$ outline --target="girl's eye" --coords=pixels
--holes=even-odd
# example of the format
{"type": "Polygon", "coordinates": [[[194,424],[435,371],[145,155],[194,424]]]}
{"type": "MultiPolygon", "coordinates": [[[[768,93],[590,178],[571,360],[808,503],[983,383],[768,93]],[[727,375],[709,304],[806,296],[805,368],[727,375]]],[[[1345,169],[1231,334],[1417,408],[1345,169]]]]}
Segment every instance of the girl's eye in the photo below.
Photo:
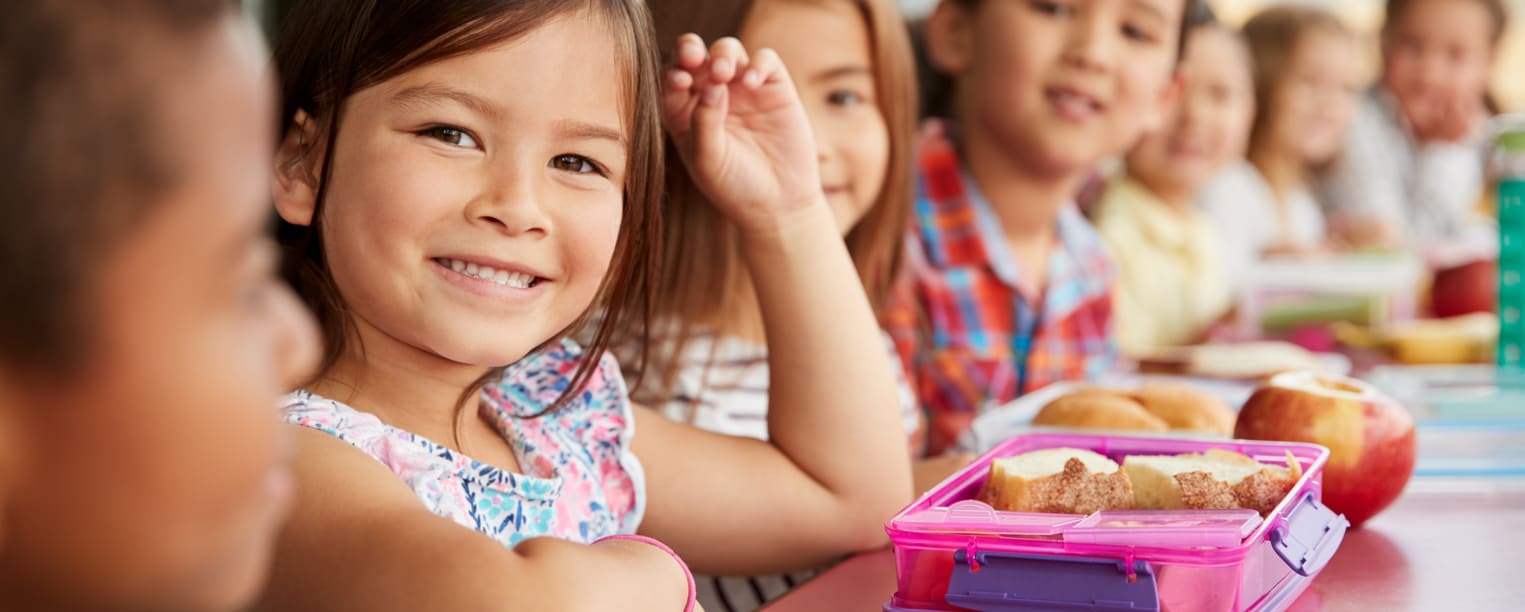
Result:
{"type": "Polygon", "coordinates": [[[1072,14],[1073,10],[1071,6],[1062,3],[1044,0],[1036,0],[1030,3],[1032,8],[1041,13],[1052,16],[1068,16],[1072,14]]]}
{"type": "Polygon", "coordinates": [[[599,166],[587,158],[579,155],[569,154],[565,154],[556,157],[551,160],[549,165],[553,168],[562,171],[577,174],[587,174],[592,173],[601,175],[605,174],[599,166]]]}
{"type": "Polygon", "coordinates": [[[1068,17],[1075,14],[1075,8],[1064,3],[1056,2],[1048,2],[1048,0],[1035,0],[1031,7],[1046,15],[1054,15],[1054,17],[1068,17]]]}
{"type": "Polygon", "coordinates": [[[479,144],[468,132],[462,129],[448,126],[436,126],[420,131],[419,135],[430,137],[450,145],[463,148],[478,148],[479,144]]]}
{"type": "Polygon", "coordinates": [[[1123,33],[1128,39],[1139,42],[1149,43],[1154,42],[1154,37],[1152,34],[1134,26],[1125,25],[1123,28],[1123,33]]]}
{"type": "Polygon", "coordinates": [[[844,90],[837,90],[828,95],[828,102],[835,106],[854,106],[863,102],[863,97],[855,92],[844,90]]]}

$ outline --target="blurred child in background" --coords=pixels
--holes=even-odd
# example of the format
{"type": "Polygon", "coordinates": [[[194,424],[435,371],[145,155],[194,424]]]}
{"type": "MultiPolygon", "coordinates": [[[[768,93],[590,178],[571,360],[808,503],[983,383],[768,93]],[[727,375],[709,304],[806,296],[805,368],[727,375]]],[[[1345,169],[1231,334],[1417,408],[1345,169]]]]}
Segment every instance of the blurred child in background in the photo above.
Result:
{"type": "Polygon", "coordinates": [[[1247,48],[1238,33],[1221,26],[1204,7],[1188,33],[1181,69],[1185,88],[1164,128],[1146,135],[1128,155],[1122,173],[1111,180],[1096,211],[1095,224],[1116,260],[1118,275],[1114,311],[1117,340],[1122,351],[1129,356],[1142,356],[1161,348],[1199,342],[1208,328],[1225,314],[1230,304],[1230,288],[1222,267],[1222,246],[1209,219],[1197,209],[1197,194],[1218,171],[1243,157],[1254,111],[1252,69],[1247,48]]]}
{"type": "Polygon", "coordinates": [[[1056,381],[1094,376],[1112,367],[1117,354],[1110,335],[1114,271],[1100,239],[1072,202],[1080,184],[1098,161],[1129,149],[1143,132],[1160,127],[1180,85],[1175,72],[1187,16],[1187,0],[1012,2],[993,0],[942,0],[926,22],[927,56],[939,71],[950,76],[954,85],[953,121],[930,121],[921,134],[917,160],[918,182],[905,273],[885,319],[930,419],[929,442],[932,453],[953,444],[979,412],[1056,381]]]}
{"type": "MultiPolygon", "coordinates": [[[[881,305],[896,271],[910,204],[912,139],[915,128],[914,72],[905,28],[889,0],[657,0],[650,3],[660,38],[693,31],[710,40],[735,35],[749,48],[773,48],[790,69],[813,127],[825,194],[872,304],[881,305]]],[[[664,218],[663,290],[658,291],[653,317],[663,334],[648,355],[651,378],[639,395],[676,420],[721,433],[766,439],[770,372],[764,327],[733,225],[703,197],[674,151],[670,149],[664,218]]],[[[908,436],[918,433],[918,409],[902,375],[898,377],[902,423],[908,436]]],[[[886,340],[886,356],[900,373],[892,345],[886,340]]]]}
{"type": "MultiPolygon", "coordinates": [[[[876,309],[882,304],[898,265],[911,199],[912,142],[916,119],[913,61],[904,24],[890,0],[654,0],[649,3],[661,40],[692,31],[710,40],[734,35],[749,49],[773,49],[790,69],[813,128],[823,190],[863,284],[837,288],[843,293],[865,292],[876,309]]],[[[767,439],[771,403],[771,373],[782,356],[768,351],[769,334],[799,335],[794,329],[766,329],[734,225],[706,199],[670,148],[663,219],[665,226],[662,289],[658,291],[653,316],[657,338],[648,355],[648,377],[636,397],[673,419],[719,433],[767,439]]],[[[754,609],[808,575],[700,580],[700,601],[711,611],[754,609]]],[[[920,413],[888,339],[882,353],[896,374],[899,403],[876,408],[898,413],[911,448],[919,453],[920,413]]],[[[930,487],[964,463],[956,458],[919,461],[915,466],[917,491],[930,487]]],[[[819,300],[838,300],[834,294],[813,296],[819,300]]]]}
{"type": "Polygon", "coordinates": [[[1388,0],[1381,41],[1382,67],[1380,82],[1362,97],[1346,145],[1323,185],[1336,230],[1352,245],[1427,250],[1458,242],[1496,246],[1497,234],[1478,214],[1486,154],[1489,78],[1507,18],[1503,0],[1388,0]]]}
{"type": "Polygon", "coordinates": [[[1262,256],[1305,255],[1325,251],[1329,247],[1322,208],[1313,191],[1317,173],[1340,153],[1355,105],[1359,84],[1359,45],[1355,36],[1339,18],[1326,10],[1303,6],[1288,5],[1270,8],[1254,16],[1242,29],[1254,62],[1256,113],[1249,144],[1248,164],[1235,165],[1216,178],[1203,193],[1203,206],[1219,231],[1229,278],[1240,278],[1262,256]]]}
{"type": "Polygon", "coordinates": [[[0,610],[234,610],[246,608],[265,582],[275,535],[292,495],[276,405],[279,396],[309,374],[318,354],[313,322],[276,275],[277,252],[267,235],[274,88],[263,72],[268,58],[260,37],[231,0],[80,1],[11,3],[0,21],[0,121],[0,250],[6,262],[0,335],[0,420],[9,430],[0,445],[0,610]]]}

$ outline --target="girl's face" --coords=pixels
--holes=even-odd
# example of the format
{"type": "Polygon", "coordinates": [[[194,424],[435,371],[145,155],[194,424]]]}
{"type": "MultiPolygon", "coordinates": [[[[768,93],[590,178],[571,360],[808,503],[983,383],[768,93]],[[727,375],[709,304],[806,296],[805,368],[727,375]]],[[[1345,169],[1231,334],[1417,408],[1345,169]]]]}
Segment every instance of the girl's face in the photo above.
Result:
{"type": "Polygon", "coordinates": [[[1341,150],[1357,99],[1360,83],[1358,59],[1360,51],[1355,39],[1344,34],[1319,30],[1310,30],[1303,34],[1288,58],[1284,72],[1274,87],[1266,112],[1273,118],[1268,126],[1269,136],[1280,150],[1293,152],[1306,164],[1318,165],[1329,161],[1341,150]]]}
{"type": "Polygon", "coordinates": [[[773,48],[788,66],[814,129],[821,168],[822,186],[843,234],[851,230],[877,202],[885,181],[889,159],[889,131],[876,96],[875,69],[867,23],[855,0],[804,2],[797,0],[761,0],[753,6],[740,37],[750,48],[773,48]]]}
{"type": "MultiPolygon", "coordinates": [[[[358,92],[348,98],[334,151],[326,159],[333,167],[320,223],[327,262],[367,351],[398,345],[461,364],[490,367],[510,364],[568,327],[591,305],[607,271],[620,229],[629,133],[623,119],[625,73],[615,61],[614,42],[599,20],[579,14],[556,18],[508,43],[423,66],[358,92]]],[[[276,198],[283,218],[298,225],[311,221],[311,190],[297,189],[276,198]]]]}
{"type": "Polygon", "coordinates": [[[929,46],[938,67],[956,78],[961,111],[973,123],[964,130],[986,130],[1010,158],[1026,160],[1023,165],[1036,172],[1077,172],[1132,146],[1143,132],[1161,125],[1165,108],[1175,94],[1172,82],[1184,2],[1176,0],[984,0],[975,9],[950,8],[961,15],[955,28],[929,28],[929,46]]]}
{"type": "Polygon", "coordinates": [[[1247,49],[1232,33],[1217,27],[1203,27],[1193,31],[1189,38],[1181,68],[1185,84],[1183,95],[1163,129],[1146,135],[1127,159],[1129,172],[1151,186],[1192,194],[1227,163],[1243,157],[1254,112],[1254,97],[1250,60],[1247,49]]]}
{"type": "Polygon", "coordinates": [[[1492,18],[1482,2],[1474,0],[1413,0],[1389,27],[1384,50],[1383,86],[1402,101],[1404,107],[1424,111],[1434,108],[1447,108],[1457,100],[1473,105],[1484,96],[1490,75],[1493,52],[1489,34],[1493,28],[1492,18]]]}
{"type": "Polygon", "coordinates": [[[98,314],[86,328],[93,344],[81,371],[66,381],[41,382],[25,410],[32,461],[8,503],[0,583],[56,600],[39,608],[194,610],[231,610],[246,606],[263,585],[273,538],[291,493],[277,409],[278,397],[308,375],[317,358],[317,334],[311,320],[276,275],[277,249],[266,236],[273,85],[262,76],[266,55],[256,31],[230,18],[194,49],[157,109],[159,144],[173,162],[181,179],[95,268],[88,301],[98,314]],[[61,605],[55,598],[85,598],[61,605]]]}

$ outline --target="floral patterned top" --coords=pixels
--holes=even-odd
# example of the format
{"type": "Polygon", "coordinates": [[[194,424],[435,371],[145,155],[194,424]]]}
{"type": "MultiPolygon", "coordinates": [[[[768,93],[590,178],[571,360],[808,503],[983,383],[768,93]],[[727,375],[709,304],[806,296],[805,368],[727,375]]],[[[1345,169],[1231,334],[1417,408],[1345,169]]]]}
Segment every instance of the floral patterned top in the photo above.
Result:
{"type": "Polygon", "coordinates": [[[582,353],[577,344],[567,341],[516,362],[483,391],[481,410],[510,444],[524,473],[515,473],[481,463],[445,446],[382,422],[378,417],[309,392],[297,391],[285,399],[284,417],[287,422],[327,432],[381,462],[411,487],[430,511],[512,547],[526,539],[545,535],[586,544],[615,533],[635,533],[645,507],[644,474],[630,447],[635,427],[627,390],[616,361],[606,354],[583,392],[558,411],[538,417],[570,383],[582,353]]]}

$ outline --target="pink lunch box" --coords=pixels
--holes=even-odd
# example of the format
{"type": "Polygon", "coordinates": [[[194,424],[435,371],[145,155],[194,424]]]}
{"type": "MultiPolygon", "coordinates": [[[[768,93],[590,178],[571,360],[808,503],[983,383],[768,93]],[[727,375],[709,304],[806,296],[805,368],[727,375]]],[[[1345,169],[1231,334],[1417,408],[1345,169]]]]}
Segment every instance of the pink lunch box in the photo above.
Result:
{"type": "Polygon", "coordinates": [[[1341,543],[1349,522],[1320,503],[1322,472],[1330,451],[1312,444],[1052,434],[1019,435],[997,446],[896,515],[886,526],[895,551],[898,589],[883,609],[887,612],[967,610],[984,611],[1059,610],[1273,611],[1287,608],[1322,569],[1341,543]],[[1054,447],[1089,449],[1120,462],[1128,455],[1169,455],[1219,448],[1238,452],[1270,465],[1285,465],[1288,452],[1302,466],[1303,476],[1266,519],[1253,510],[1102,511],[1090,516],[1000,512],[975,499],[993,459],[1054,447]]]}

